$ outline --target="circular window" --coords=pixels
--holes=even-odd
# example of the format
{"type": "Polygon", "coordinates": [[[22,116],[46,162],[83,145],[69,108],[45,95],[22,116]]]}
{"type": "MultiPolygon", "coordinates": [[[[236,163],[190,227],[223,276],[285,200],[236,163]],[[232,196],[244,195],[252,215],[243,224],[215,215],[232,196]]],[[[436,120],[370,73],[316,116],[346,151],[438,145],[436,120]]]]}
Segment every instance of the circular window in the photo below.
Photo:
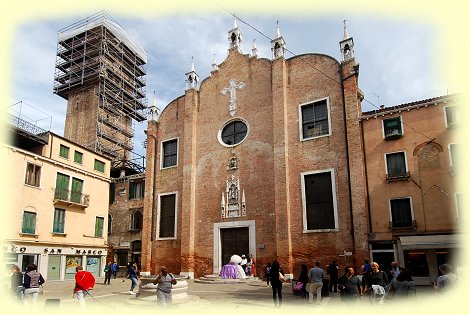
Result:
{"type": "Polygon", "coordinates": [[[219,133],[219,140],[223,144],[227,146],[234,146],[244,141],[248,133],[248,126],[244,121],[240,120],[234,120],[224,125],[219,133]]]}

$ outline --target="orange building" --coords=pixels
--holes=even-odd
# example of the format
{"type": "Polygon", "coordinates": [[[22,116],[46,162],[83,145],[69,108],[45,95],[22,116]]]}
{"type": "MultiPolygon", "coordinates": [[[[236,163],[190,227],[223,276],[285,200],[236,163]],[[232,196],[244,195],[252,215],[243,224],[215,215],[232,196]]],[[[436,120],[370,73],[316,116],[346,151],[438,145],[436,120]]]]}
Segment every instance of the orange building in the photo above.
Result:
{"type": "Polygon", "coordinates": [[[417,284],[428,284],[437,278],[439,265],[445,262],[452,262],[457,266],[459,261],[454,261],[454,255],[460,246],[458,238],[455,233],[459,226],[461,205],[463,195],[456,184],[459,173],[459,162],[458,155],[462,149],[463,135],[458,132],[459,120],[458,100],[455,95],[448,95],[391,107],[382,107],[378,110],[362,113],[361,124],[364,141],[370,222],[369,244],[372,260],[379,262],[383,270],[389,268],[391,261],[398,260],[402,267],[410,268],[413,272],[413,278],[417,284]]]}

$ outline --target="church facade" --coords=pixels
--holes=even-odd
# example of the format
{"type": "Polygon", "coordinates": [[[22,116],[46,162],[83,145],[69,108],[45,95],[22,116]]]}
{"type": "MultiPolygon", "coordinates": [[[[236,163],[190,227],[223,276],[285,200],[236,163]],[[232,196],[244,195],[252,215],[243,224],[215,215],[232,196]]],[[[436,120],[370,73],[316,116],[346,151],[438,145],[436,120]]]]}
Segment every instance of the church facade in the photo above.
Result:
{"type": "Polygon", "coordinates": [[[155,104],[151,108],[147,132],[147,158],[142,236],[142,273],[155,274],[163,264],[172,272],[194,277],[217,273],[233,254],[253,256],[256,262],[256,273],[260,276],[265,265],[277,259],[287,274],[297,274],[301,263],[312,266],[317,259],[324,265],[334,259],[359,268],[363,258],[369,258],[367,208],[363,153],[359,122],[363,95],[358,86],[359,67],[354,58],[354,44],[345,27],[344,39],[340,43],[342,62],[326,55],[311,53],[285,59],[285,42],[278,29],[272,43],[272,59],[258,58],[255,46],[251,54],[241,53],[241,33],[236,23],[228,33],[229,52],[225,61],[218,65],[214,63],[211,75],[201,82],[193,66],[186,76],[186,93],[172,102],[159,114],[155,104]]]}

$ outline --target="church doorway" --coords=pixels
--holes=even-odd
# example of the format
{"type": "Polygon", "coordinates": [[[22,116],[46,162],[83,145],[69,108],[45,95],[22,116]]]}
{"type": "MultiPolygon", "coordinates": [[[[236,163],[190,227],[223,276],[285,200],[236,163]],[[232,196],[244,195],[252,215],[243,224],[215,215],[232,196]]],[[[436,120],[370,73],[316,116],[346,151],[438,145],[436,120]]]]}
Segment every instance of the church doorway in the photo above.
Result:
{"type": "Polygon", "coordinates": [[[250,253],[249,248],[249,227],[239,227],[235,228],[224,228],[220,230],[221,244],[222,265],[228,264],[232,255],[236,254],[240,256],[244,254],[248,257],[250,253]]]}

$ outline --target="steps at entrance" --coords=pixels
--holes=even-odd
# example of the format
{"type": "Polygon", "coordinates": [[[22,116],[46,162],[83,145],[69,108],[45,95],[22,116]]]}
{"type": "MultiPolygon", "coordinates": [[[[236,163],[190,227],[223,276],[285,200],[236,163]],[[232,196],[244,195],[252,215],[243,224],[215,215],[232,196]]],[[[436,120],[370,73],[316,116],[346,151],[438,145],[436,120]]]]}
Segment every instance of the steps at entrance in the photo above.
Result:
{"type": "Polygon", "coordinates": [[[221,278],[216,274],[212,274],[210,275],[206,275],[197,279],[194,280],[195,283],[214,284],[226,284],[243,283],[258,282],[260,281],[258,277],[253,277],[242,279],[225,279],[221,278]]]}

